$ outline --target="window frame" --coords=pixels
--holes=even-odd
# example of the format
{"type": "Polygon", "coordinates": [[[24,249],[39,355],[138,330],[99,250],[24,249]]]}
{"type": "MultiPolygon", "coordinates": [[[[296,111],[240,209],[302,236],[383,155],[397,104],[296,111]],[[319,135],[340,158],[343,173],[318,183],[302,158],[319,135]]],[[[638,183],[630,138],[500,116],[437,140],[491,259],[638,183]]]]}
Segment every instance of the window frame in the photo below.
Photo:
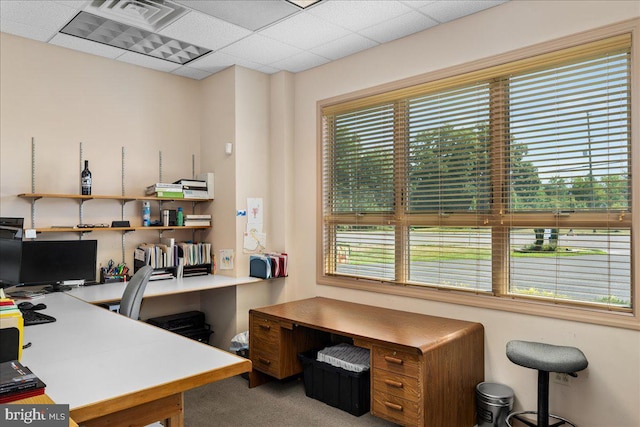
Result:
{"type": "MultiPolygon", "coordinates": [[[[621,216],[612,212],[606,221],[631,228],[631,287],[632,309],[631,313],[592,307],[587,304],[562,305],[548,301],[525,298],[503,292],[497,296],[452,289],[392,285],[378,280],[325,275],[323,203],[323,111],[348,103],[355,108],[365,105],[372,99],[379,99],[382,103],[391,91],[404,91],[410,93],[429,85],[437,88],[441,83],[444,87],[452,80],[468,75],[469,81],[476,80],[490,68],[501,66],[523,67],[540,55],[552,55],[561,49],[564,56],[575,48],[578,52],[583,45],[626,34],[631,35],[631,94],[638,93],[640,51],[637,31],[640,26],[640,20],[635,19],[532,46],[489,58],[366,89],[317,102],[317,156],[318,166],[317,197],[318,201],[316,279],[319,284],[456,304],[555,318],[640,330],[638,314],[640,287],[634,266],[638,265],[639,227],[631,227],[632,221],[639,224],[639,197],[632,197],[631,215],[621,216]]],[[[539,222],[539,213],[519,213],[517,217],[508,218],[489,218],[494,225],[494,232],[508,233],[507,229],[521,225],[530,225],[529,216],[535,216],[538,223],[546,224],[550,228],[563,223],[569,224],[571,220],[555,217],[539,222]],[[503,222],[505,226],[495,226],[499,222],[503,222]]],[[[640,129],[638,116],[640,96],[631,96],[631,159],[640,159],[640,140],[636,129],[640,129]]],[[[493,273],[494,277],[507,276],[509,267],[509,245],[492,245],[493,273]]],[[[637,160],[632,162],[631,177],[637,188],[640,168],[637,160]]],[[[399,225],[408,225],[407,218],[385,218],[399,225]]],[[[498,157],[492,157],[492,161],[500,161],[498,157]]],[[[456,219],[452,217],[451,222],[455,225],[456,219]]],[[[508,241],[508,237],[502,237],[502,241],[508,241]]],[[[506,285],[508,280],[499,280],[506,285]]],[[[500,132],[494,129],[490,132],[500,132]]]]}

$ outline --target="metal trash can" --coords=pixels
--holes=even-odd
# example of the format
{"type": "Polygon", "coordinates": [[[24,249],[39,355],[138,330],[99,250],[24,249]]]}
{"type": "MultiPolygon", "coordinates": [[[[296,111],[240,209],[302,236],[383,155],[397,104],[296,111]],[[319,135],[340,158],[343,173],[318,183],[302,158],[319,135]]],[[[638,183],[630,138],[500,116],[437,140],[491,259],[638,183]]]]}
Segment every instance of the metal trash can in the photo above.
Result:
{"type": "Polygon", "coordinates": [[[511,410],[513,405],[514,393],[510,387],[502,384],[486,382],[481,382],[476,387],[476,399],[477,403],[476,414],[477,427],[506,427],[505,421],[511,410]]]}

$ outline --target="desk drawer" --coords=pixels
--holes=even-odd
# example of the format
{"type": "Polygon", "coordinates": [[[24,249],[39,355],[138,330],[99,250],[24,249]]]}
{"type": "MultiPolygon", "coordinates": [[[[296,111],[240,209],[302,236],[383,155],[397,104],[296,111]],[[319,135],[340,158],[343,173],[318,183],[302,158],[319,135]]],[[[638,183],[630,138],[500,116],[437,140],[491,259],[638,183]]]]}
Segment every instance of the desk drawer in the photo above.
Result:
{"type": "Polygon", "coordinates": [[[250,339],[251,347],[257,346],[262,349],[278,349],[280,342],[280,327],[278,322],[271,319],[254,315],[252,324],[251,322],[250,339]]]}
{"type": "Polygon", "coordinates": [[[418,378],[410,377],[405,375],[397,374],[379,369],[373,369],[372,374],[373,388],[377,391],[389,394],[415,402],[419,401],[421,395],[418,378]]]}
{"type": "Polygon", "coordinates": [[[251,323],[249,336],[250,342],[249,350],[254,369],[255,369],[275,377],[280,377],[280,347],[281,331],[279,323],[269,318],[253,315],[251,323]]]}
{"type": "Polygon", "coordinates": [[[374,389],[372,403],[372,409],[371,411],[373,415],[406,426],[418,426],[420,415],[418,402],[415,402],[392,395],[393,394],[384,393],[374,389]]]}
{"type": "Polygon", "coordinates": [[[392,372],[416,378],[419,378],[419,359],[418,355],[383,347],[373,346],[373,355],[372,367],[376,369],[381,369],[392,372]]]}
{"type": "Polygon", "coordinates": [[[253,366],[253,368],[272,376],[280,379],[280,361],[279,357],[271,352],[261,352],[260,350],[256,350],[250,349],[251,359],[253,366]]]}

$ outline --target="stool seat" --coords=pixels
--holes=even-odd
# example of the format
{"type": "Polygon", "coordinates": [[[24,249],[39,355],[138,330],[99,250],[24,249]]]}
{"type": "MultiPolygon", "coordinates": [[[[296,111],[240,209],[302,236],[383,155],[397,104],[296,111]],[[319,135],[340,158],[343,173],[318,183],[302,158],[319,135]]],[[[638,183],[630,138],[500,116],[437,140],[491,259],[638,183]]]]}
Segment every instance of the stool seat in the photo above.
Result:
{"type": "Polygon", "coordinates": [[[552,345],[543,343],[514,340],[507,343],[506,350],[506,355],[512,362],[521,366],[542,371],[562,373],[574,373],[585,369],[588,365],[587,359],[582,351],[574,347],[552,345]]]}

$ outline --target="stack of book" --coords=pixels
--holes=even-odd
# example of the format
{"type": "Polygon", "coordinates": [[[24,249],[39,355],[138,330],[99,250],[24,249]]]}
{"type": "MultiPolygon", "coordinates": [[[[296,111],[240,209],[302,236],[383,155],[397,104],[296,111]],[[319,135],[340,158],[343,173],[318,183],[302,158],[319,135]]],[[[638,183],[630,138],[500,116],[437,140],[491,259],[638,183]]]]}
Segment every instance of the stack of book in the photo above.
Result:
{"type": "Polygon", "coordinates": [[[210,274],[212,266],[211,244],[206,242],[198,243],[187,243],[189,242],[176,243],[173,238],[163,238],[161,243],[143,243],[139,244],[134,253],[134,272],[145,265],[149,265],[154,269],[150,280],[170,279],[174,277],[182,277],[194,275],[210,274]]]}
{"type": "Polygon", "coordinates": [[[211,214],[187,214],[184,218],[184,226],[211,226],[211,214]]]}
{"type": "Polygon", "coordinates": [[[181,184],[171,183],[158,183],[151,185],[146,188],[146,196],[153,196],[161,198],[184,198],[183,188],[181,184]]]}
{"type": "Polygon", "coordinates": [[[205,199],[209,199],[209,195],[207,186],[207,182],[203,180],[185,179],[180,179],[174,183],[182,186],[184,198],[205,199]]]}
{"type": "Polygon", "coordinates": [[[32,372],[26,367],[16,360],[12,360],[0,363],[0,404],[6,403],[39,395],[44,394],[46,385],[32,372]]]}

